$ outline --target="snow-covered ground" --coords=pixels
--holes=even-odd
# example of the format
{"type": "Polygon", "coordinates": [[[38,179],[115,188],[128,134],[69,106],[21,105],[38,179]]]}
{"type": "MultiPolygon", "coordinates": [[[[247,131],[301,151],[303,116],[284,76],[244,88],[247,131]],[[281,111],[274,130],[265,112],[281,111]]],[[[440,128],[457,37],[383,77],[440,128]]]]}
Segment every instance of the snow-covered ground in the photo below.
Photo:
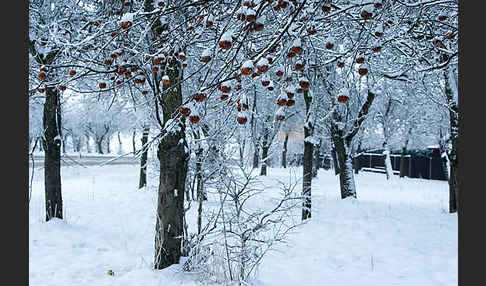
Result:
{"type": "MultiPolygon", "coordinates": [[[[363,286],[457,285],[458,243],[457,236],[457,214],[448,214],[448,182],[417,179],[398,179],[386,181],[384,174],[362,172],[356,176],[358,200],[340,200],[338,177],[331,171],[320,170],[317,178],[313,180],[312,199],[312,218],[289,235],[287,244],[279,245],[263,259],[255,285],[264,286],[304,285],[363,286]]],[[[30,285],[71,285],[150,285],[201,285],[206,284],[195,275],[181,272],[177,265],[160,271],[151,270],[151,263],[153,259],[155,216],[157,194],[152,190],[138,191],[138,165],[110,165],[99,167],[62,167],[62,180],[65,220],[44,221],[43,173],[36,170],[29,210],[29,273],[30,285]],[[107,275],[107,270],[113,270],[114,276],[107,275]]],[[[269,176],[263,179],[265,185],[274,185],[276,179],[286,181],[290,170],[269,168],[269,176]]],[[[300,174],[302,168],[296,168],[295,173],[300,174]]],[[[272,196],[276,192],[269,191],[266,196],[272,196]]]]}

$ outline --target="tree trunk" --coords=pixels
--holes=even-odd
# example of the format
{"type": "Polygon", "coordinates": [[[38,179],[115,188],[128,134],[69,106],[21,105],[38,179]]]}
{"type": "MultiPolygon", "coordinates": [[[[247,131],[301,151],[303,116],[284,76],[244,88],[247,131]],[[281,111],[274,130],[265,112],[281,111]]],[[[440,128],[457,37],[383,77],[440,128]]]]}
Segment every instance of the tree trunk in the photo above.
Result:
{"type": "MultiPolygon", "coordinates": [[[[203,183],[203,177],[202,173],[203,167],[203,154],[204,150],[200,144],[200,140],[201,136],[200,135],[199,130],[196,132],[194,132],[194,137],[196,141],[195,155],[196,159],[195,168],[196,190],[196,196],[198,200],[202,199],[203,200],[207,200],[206,193],[204,192],[203,183]]],[[[239,161],[243,163],[243,160],[239,161]]],[[[194,200],[194,195],[193,198],[194,200]]]]}
{"type": "Polygon", "coordinates": [[[132,134],[132,143],[133,153],[135,156],[136,152],[136,144],[135,140],[136,134],[136,130],[134,130],[132,134]]]}
{"type": "MultiPolygon", "coordinates": [[[[158,146],[157,156],[160,164],[160,175],[158,195],[157,212],[155,235],[155,246],[154,269],[162,269],[180,262],[182,238],[184,234],[184,206],[185,184],[187,172],[187,165],[188,155],[185,151],[185,122],[179,119],[180,129],[176,132],[164,134],[158,146]]],[[[176,58],[169,58],[167,73],[169,77],[169,85],[163,87],[164,96],[160,97],[162,108],[164,126],[171,117],[178,112],[178,108],[183,104],[180,80],[182,77],[182,67],[176,58]]],[[[156,114],[158,111],[158,105],[156,105],[156,114]]]]}
{"type": "Polygon", "coordinates": [[[262,143],[262,162],[260,175],[262,176],[266,176],[267,174],[268,157],[269,145],[269,141],[268,143],[269,137],[269,131],[267,127],[265,125],[264,130],[264,131],[262,143]]]}
{"type": "Polygon", "coordinates": [[[110,154],[111,153],[110,146],[110,138],[109,136],[106,140],[106,146],[107,154],[110,154]]]}
{"type": "Polygon", "coordinates": [[[167,134],[159,144],[158,149],[158,157],[160,164],[160,181],[158,195],[155,246],[155,260],[154,267],[157,269],[162,269],[174,264],[178,264],[181,254],[181,246],[183,231],[184,201],[185,181],[187,169],[186,160],[186,156],[184,152],[184,144],[178,144],[179,140],[184,137],[180,134],[167,134]]]}
{"type": "Polygon", "coordinates": [[[68,136],[64,135],[62,137],[62,153],[65,154],[66,154],[66,149],[67,137],[68,136]]]}
{"type": "Polygon", "coordinates": [[[359,174],[360,165],[359,158],[361,151],[361,141],[360,141],[357,148],[356,153],[353,157],[353,166],[354,172],[355,174],[359,174]]]}
{"type": "Polygon", "coordinates": [[[309,95],[308,90],[304,90],[304,98],[306,106],[306,115],[304,127],[304,143],[303,166],[303,182],[302,193],[303,199],[302,216],[302,220],[306,219],[311,218],[311,185],[312,181],[313,149],[313,144],[307,140],[313,135],[313,128],[312,123],[309,118],[312,99],[309,95]]]}
{"type": "Polygon", "coordinates": [[[336,175],[340,173],[339,162],[337,158],[336,151],[335,147],[333,145],[331,152],[332,159],[335,172],[335,176],[336,175]]]}
{"type": "Polygon", "coordinates": [[[313,157],[312,174],[312,178],[317,177],[318,171],[318,170],[320,167],[320,155],[321,141],[318,142],[320,143],[315,146],[313,146],[313,157]]]}
{"type": "Polygon", "coordinates": [[[96,142],[97,152],[100,154],[104,154],[103,151],[102,145],[103,141],[101,140],[96,140],[95,144],[96,142]]]}
{"type": "Polygon", "coordinates": [[[42,141],[45,152],[44,168],[45,184],[45,195],[46,217],[46,222],[53,218],[63,219],[63,206],[61,188],[61,170],[60,166],[61,144],[61,120],[60,99],[60,95],[58,90],[52,87],[46,87],[46,98],[44,106],[43,115],[44,138],[42,141]]]}
{"type": "MultiPolygon", "coordinates": [[[[43,144],[39,144],[39,151],[41,152],[45,151],[44,150],[43,144]]],[[[41,142],[43,142],[43,138],[41,137],[37,137],[37,141],[38,140],[41,142]]]]}
{"type": "Polygon", "coordinates": [[[388,180],[393,178],[393,171],[391,161],[390,151],[387,143],[386,142],[383,144],[384,150],[385,160],[386,179],[388,180]]]}
{"type": "Polygon", "coordinates": [[[253,153],[253,158],[252,167],[253,169],[257,169],[259,165],[259,136],[257,136],[257,129],[256,131],[257,126],[256,121],[254,117],[257,111],[257,97],[256,88],[254,85],[254,93],[252,109],[250,122],[252,133],[252,140],[254,148],[253,153]]]}
{"type": "Polygon", "coordinates": [[[142,151],[140,163],[140,171],[139,186],[139,190],[147,185],[147,161],[148,153],[146,143],[147,145],[150,128],[148,127],[144,127],[142,136],[141,140],[142,144],[142,151]]]}
{"type": "Polygon", "coordinates": [[[449,185],[449,212],[451,213],[453,213],[457,212],[457,200],[455,181],[454,176],[455,178],[455,171],[451,163],[450,168],[449,185]]]}
{"type": "Polygon", "coordinates": [[[352,158],[348,152],[350,143],[346,145],[345,140],[337,136],[333,136],[337,157],[339,164],[340,171],[339,172],[340,184],[341,198],[344,199],[348,197],[357,197],[356,192],[353,169],[352,164],[352,158]]]}
{"type": "Polygon", "coordinates": [[[287,152],[288,140],[289,136],[288,133],[290,132],[286,132],[285,135],[283,146],[282,154],[282,158],[281,163],[283,168],[286,168],[287,166],[287,152]]]}
{"type": "Polygon", "coordinates": [[[258,144],[256,144],[254,148],[253,157],[253,167],[252,165],[253,169],[254,169],[258,168],[259,164],[259,151],[258,144]]]}
{"type": "Polygon", "coordinates": [[[117,132],[117,136],[119,145],[118,153],[120,156],[123,152],[122,145],[122,141],[120,136],[120,132],[117,132]]]}
{"type": "Polygon", "coordinates": [[[239,161],[240,167],[243,167],[245,164],[244,160],[244,156],[245,142],[245,138],[242,138],[241,133],[238,139],[239,153],[239,161]]]}
{"type": "Polygon", "coordinates": [[[203,149],[201,148],[196,151],[196,179],[197,181],[196,188],[197,197],[198,199],[202,198],[202,200],[207,200],[207,197],[205,192],[204,191],[203,183],[202,168],[202,162],[203,158],[202,157],[203,153],[203,149]]]}
{"type": "Polygon", "coordinates": [[[90,143],[90,139],[89,135],[85,135],[86,139],[86,145],[87,153],[91,153],[90,143]]]}
{"type": "Polygon", "coordinates": [[[80,138],[79,136],[71,135],[72,140],[73,144],[73,152],[80,152],[81,143],[80,138]]]}
{"type": "Polygon", "coordinates": [[[311,217],[311,193],[312,171],[312,166],[313,144],[309,142],[304,141],[304,146],[303,169],[303,195],[304,199],[302,213],[302,220],[304,220],[311,217]]]}
{"type": "Polygon", "coordinates": [[[449,185],[450,191],[450,198],[449,213],[455,213],[459,208],[459,193],[460,183],[458,175],[458,151],[459,131],[458,133],[459,126],[458,117],[459,111],[458,106],[454,97],[454,92],[451,85],[451,75],[450,66],[444,70],[445,89],[445,93],[447,98],[448,104],[450,106],[449,111],[450,131],[451,151],[446,155],[448,155],[450,167],[450,181],[449,185]]]}
{"type": "MultiPolygon", "coordinates": [[[[405,171],[406,173],[405,166],[405,156],[407,152],[407,147],[405,146],[401,148],[403,149],[402,150],[400,158],[400,178],[406,177],[405,176],[405,171]]],[[[410,176],[410,174],[407,175],[410,176]]],[[[409,164],[411,163],[410,161],[409,164]]]]}

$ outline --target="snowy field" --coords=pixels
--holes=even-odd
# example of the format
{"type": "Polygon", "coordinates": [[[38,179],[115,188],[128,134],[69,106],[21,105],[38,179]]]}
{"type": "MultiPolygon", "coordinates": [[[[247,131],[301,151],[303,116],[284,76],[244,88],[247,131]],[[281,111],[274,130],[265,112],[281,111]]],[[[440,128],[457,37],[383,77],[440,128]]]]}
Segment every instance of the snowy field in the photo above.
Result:
{"type": "MultiPolygon", "coordinates": [[[[458,249],[457,214],[448,214],[448,182],[417,179],[397,179],[387,181],[384,174],[362,172],[356,176],[358,200],[340,200],[339,181],[332,171],[320,170],[317,178],[313,180],[312,199],[312,218],[289,235],[287,245],[281,244],[265,257],[253,285],[264,286],[316,285],[345,286],[366,286],[371,285],[402,286],[457,286],[458,249]]],[[[178,264],[160,271],[152,270],[151,264],[153,260],[155,217],[157,194],[152,188],[138,192],[138,165],[109,165],[100,167],[62,167],[62,180],[65,220],[45,221],[43,182],[43,173],[36,169],[29,211],[29,273],[30,285],[40,286],[47,285],[114,285],[121,286],[145,285],[149,286],[196,285],[208,284],[196,275],[180,272],[178,264]],[[115,273],[112,277],[106,273],[110,268],[115,273]]],[[[269,168],[268,177],[263,179],[265,185],[273,185],[277,179],[286,181],[290,170],[269,168]]],[[[263,202],[269,201],[275,192],[269,191],[263,202]]],[[[301,175],[302,169],[296,168],[294,172],[301,175]]]]}

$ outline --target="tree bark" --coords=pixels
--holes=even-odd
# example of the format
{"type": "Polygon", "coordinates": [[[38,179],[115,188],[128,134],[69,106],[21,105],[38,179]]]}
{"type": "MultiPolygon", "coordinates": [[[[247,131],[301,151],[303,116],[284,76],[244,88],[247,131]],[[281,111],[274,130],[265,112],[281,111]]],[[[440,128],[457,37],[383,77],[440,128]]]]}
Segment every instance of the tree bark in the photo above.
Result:
{"type": "Polygon", "coordinates": [[[103,141],[101,140],[96,140],[95,144],[96,142],[97,152],[100,154],[104,154],[103,151],[102,145],[103,141]]]}
{"type": "Polygon", "coordinates": [[[266,176],[267,174],[268,157],[269,145],[269,131],[267,127],[265,125],[264,130],[264,131],[262,143],[262,162],[260,175],[262,176],[266,176]]]}
{"type": "Polygon", "coordinates": [[[250,122],[252,133],[252,140],[254,149],[253,152],[253,158],[252,167],[253,169],[257,169],[259,165],[259,136],[257,136],[257,126],[256,121],[254,117],[257,111],[257,97],[256,88],[254,85],[254,93],[252,109],[250,122]]]}
{"type": "Polygon", "coordinates": [[[42,141],[45,152],[44,168],[45,188],[46,222],[53,218],[63,219],[63,206],[61,188],[61,170],[60,166],[61,144],[61,120],[60,99],[60,95],[58,90],[52,87],[46,87],[46,98],[43,113],[43,119],[44,137],[42,141]]]}
{"type": "Polygon", "coordinates": [[[132,143],[133,153],[135,156],[136,152],[136,145],[135,140],[136,134],[136,130],[133,130],[132,137],[132,143]]]}
{"type": "Polygon", "coordinates": [[[286,168],[287,166],[287,150],[289,134],[288,133],[290,132],[286,132],[285,135],[283,146],[282,154],[282,158],[281,163],[283,168],[286,168]]]}
{"type": "Polygon", "coordinates": [[[320,167],[320,155],[321,141],[318,142],[320,143],[316,145],[318,146],[313,146],[313,156],[312,161],[313,159],[312,172],[312,178],[317,177],[318,171],[318,170],[320,167]]]}
{"type": "Polygon", "coordinates": [[[66,154],[66,149],[67,137],[68,136],[64,135],[62,137],[62,153],[65,154],[66,154]]]}
{"type": "MultiPolygon", "coordinates": [[[[39,144],[39,151],[41,152],[45,151],[44,150],[43,144],[39,144]]],[[[42,143],[43,139],[42,137],[41,137],[37,137],[37,140],[40,140],[42,143]]]]}
{"type": "Polygon", "coordinates": [[[361,152],[361,142],[359,142],[356,152],[356,153],[353,157],[353,164],[354,172],[355,174],[359,174],[360,165],[359,160],[359,155],[361,152]]]}
{"type": "MultiPolygon", "coordinates": [[[[202,169],[203,165],[203,152],[204,150],[201,145],[199,141],[201,137],[199,133],[199,131],[198,131],[194,133],[194,136],[197,141],[198,139],[197,146],[197,147],[195,151],[196,161],[195,165],[196,187],[196,196],[198,200],[202,199],[203,200],[207,200],[206,193],[204,192],[203,183],[202,169]]],[[[243,163],[243,160],[239,161],[243,163]]]]}
{"type": "Polygon", "coordinates": [[[140,171],[139,186],[139,190],[147,185],[147,161],[148,153],[146,143],[147,145],[150,128],[151,127],[144,127],[142,136],[141,140],[142,144],[142,151],[140,163],[140,171]]]}
{"type": "Polygon", "coordinates": [[[333,136],[335,146],[340,169],[339,173],[340,183],[341,198],[344,199],[348,197],[352,197],[357,198],[356,191],[354,180],[354,176],[352,164],[352,159],[348,151],[350,147],[345,141],[344,139],[337,136],[333,136]]]}
{"type": "Polygon", "coordinates": [[[177,134],[167,134],[158,146],[158,157],[160,164],[160,179],[158,195],[155,246],[155,260],[154,265],[155,269],[162,269],[174,264],[178,264],[181,254],[181,245],[183,233],[184,201],[185,181],[187,169],[186,160],[186,156],[184,152],[184,144],[178,144],[179,140],[184,136],[179,133],[177,134]]]}
{"type": "Polygon", "coordinates": [[[106,148],[107,154],[110,154],[111,153],[110,146],[110,137],[107,137],[106,142],[106,148]]]}
{"type": "Polygon", "coordinates": [[[445,92],[449,108],[450,133],[451,149],[447,154],[449,159],[450,169],[450,180],[449,186],[450,190],[449,192],[450,196],[449,203],[450,201],[449,210],[450,213],[455,213],[459,208],[459,193],[460,183],[458,175],[458,160],[459,124],[459,120],[458,116],[459,112],[458,106],[456,103],[451,85],[451,77],[449,73],[453,72],[448,70],[451,67],[447,67],[444,71],[445,88],[445,92]]]}
{"type": "Polygon", "coordinates": [[[252,165],[253,169],[254,169],[258,168],[259,164],[259,151],[258,144],[256,144],[254,148],[253,157],[253,167],[252,165]]]}
{"type": "Polygon", "coordinates": [[[391,161],[390,151],[388,145],[386,141],[383,145],[384,149],[385,157],[384,161],[385,161],[386,178],[387,180],[391,179],[393,175],[393,171],[391,161]]]}
{"type": "Polygon", "coordinates": [[[122,146],[122,142],[120,134],[120,132],[117,132],[117,136],[119,145],[118,153],[120,156],[123,152],[122,146]]]}
{"type": "Polygon", "coordinates": [[[451,163],[450,165],[450,174],[448,182],[449,184],[449,211],[450,213],[454,213],[457,212],[457,196],[455,192],[456,190],[455,181],[454,176],[455,178],[455,171],[451,163]]]}
{"type": "Polygon", "coordinates": [[[303,166],[303,182],[302,193],[303,199],[302,216],[302,220],[306,219],[311,218],[311,185],[312,181],[313,149],[313,144],[307,140],[313,135],[313,128],[312,123],[309,119],[312,99],[309,95],[308,90],[304,90],[304,99],[306,106],[306,121],[304,125],[304,143],[303,166]]]}
{"type": "Polygon", "coordinates": [[[340,173],[339,162],[337,158],[336,150],[334,146],[333,145],[331,152],[332,159],[335,173],[335,175],[338,175],[340,173]]]}
{"type": "MultiPolygon", "coordinates": [[[[162,269],[174,264],[178,264],[181,254],[181,246],[184,228],[184,206],[185,184],[187,173],[187,165],[188,155],[185,151],[185,122],[179,119],[180,128],[178,131],[166,133],[159,142],[157,155],[160,165],[160,175],[158,195],[157,213],[155,235],[155,246],[154,269],[162,269]]],[[[167,121],[177,115],[178,109],[183,103],[182,93],[180,81],[182,77],[182,69],[181,65],[176,58],[172,57],[168,63],[167,75],[169,76],[169,84],[163,87],[163,95],[159,99],[162,105],[163,117],[163,124],[165,125],[167,121]]]]}
{"type": "MultiPolygon", "coordinates": [[[[405,166],[405,157],[407,150],[406,146],[402,147],[402,150],[400,158],[400,178],[406,177],[405,176],[405,171],[406,173],[405,166]]],[[[407,175],[410,176],[410,174],[407,175]]],[[[409,163],[410,165],[410,162],[409,163]]]]}
{"type": "MultiPolygon", "coordinates": [[[[353,123],[351,131],[350,129],[345,135],[344,130],[340,129],[336,123],[332,122],[331,125],[331,135],[337,154],[340,171],[339,173],[340,177],[340,182],[341,198],[344,199],[348,197],[357,197],[353,171],[351,154],[350,150],[353,137],[357,134],[361,126],[367,115],[376,95],[368,90],[368,94],[366,100],[353,123]]],[[[343,122],[341,117],[338,113],[333,113],[333,119],[337,122],[343,122]]]]}

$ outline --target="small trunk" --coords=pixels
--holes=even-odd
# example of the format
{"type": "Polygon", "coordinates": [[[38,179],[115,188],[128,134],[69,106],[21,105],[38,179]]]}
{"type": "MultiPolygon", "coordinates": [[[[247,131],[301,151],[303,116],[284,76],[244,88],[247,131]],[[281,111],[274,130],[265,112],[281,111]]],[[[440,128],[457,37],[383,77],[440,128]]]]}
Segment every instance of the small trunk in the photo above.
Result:
{"type": "Polygon", "coordinates": [[[136,130],[134,130],[132,134],[132,143],[133,153],[135,156],[136,152],[136,144],[135,140],[136,134],[136,130]]]}
{"type": "Polygon", "coordinates": [[[384,150],[385,160],[386,178],[388,180],[393,178],[393,171],[391,161],[390,151],[386,142],[383,146],[384,146],[385,152],[384,150]]]}
{"type": "Polygon", "coordinates": [[[121,155],[123,153],[122,148],[122,142],[120,134],[120,132],[118,132],[117,135],[119,145],[118,154],[121,155]]]}
{"type": "Polygon", "coordinates": [[[449,175],[450,169],[450,165],[447,156],[443,157],[440,158],[442,158],[441,163],[442,161],[442,165],[444,176],[448,182],[450,178],[450,173],[449,175]]]}
{"type": "Polygon", "coordinates": [[[255,146],[253,154],[253,169],[254,169],[258,168],[259,164],[259,150],[258,146],[259,145],[255,146]]]}
{"type": "MultiPolygon", "coordinates": [[[[208,199],[207,198],[205,191],[204,193],[203,182],[202,170],[203,162],[203,149],[199,144],[198,147],[195,153],[196,157],[196,174],[195,174],[197,181],[196,190],[198,202],[198,212],[197,219],[198,235],[202,234],[201,233],[202,227],[202,217],[203,201],[208,199]]],[[[196,133],[196,138],[198,139],[200,138],[199,133],[196,133]]]]}
{"type": "Polygon", "coordinates": [[[287,131],[285,134],[284,144],[283,142],[282,158],[282,162],[281,163],[283,168],[286,168],[287,166],[287,152],[288,140],[289,136],[287,131]]]}
{"type": "Polygon", "coordinates": [[[318,170],[320,167],[320,154],[321,140],[317,145],[313,147],[313,159],[312,173],[312,177],[317,177],[318,170]]]}
{"type": "Polygon", "coordinates": [[[311,194],[312,172],[312,166],[313,144],[309,142],[304,141],[304,146],[303,169],[303,191],[302,191],[304,199],[302,213],[302,220],[304,220],[311,217],[311,194]]]}
{"type": "Polygon", "coordinates": [[[268,155],[269,148],[268,143],[268,138],[269,132],[267,128],[265,126],[264,131],[264,132],[262,144],[262,162],[260,175],[262,176],[266,176],[267,175],[268,155]]]}
{"type": "Polygon", "coordinates": [[[354,172],[355,174],[359,174],[359,155],[358,157],[357,155],[353,157],[353,166],[354,172]]]}
{"type": "MultiPolygon", "coordinates": [[[[44,151],[43,144],[39,144],[39,151],[42,152],[44,151]]],[[[43,142],[43,138],[41,137],[37,137],[37,141],[38,140],[41,142],[43,142]]]]}
{"type": "Polygon", "coordinates": [[[87,135],[85,135],[86,141],[86,149],[87,153],[91,153],[90,141],[90,137],[87,135]]]}
{"type": "Polygon", "coordinates": [[[353,158],[353,164],[354,172],[355,174],[359,174],[359,170],[361,166],[360,165],[359,157],[361,152],[361,141],[356,151],[356,153],[353,158]]]}
{"type": "Polygon", "coordinates": [[[239,149],[239,161],[240,167],[243,167],[245,165],[244,162],[244,150],[245,140],[240,138],[239,143],[238,141],[239,149]]]}
{"type": "Polygon", "coordinates": [[[450,171],[449,186],[449,212],[452,213],[458,212],[457,211],[457,206],[456,189],[454,177],[455,173],[454,174],[454,170],[451,165],[450,167],[450,171]]]}
{"type": "Polygon", "coordinates": [[[147,184],[147,180],[146,176],[147,172],[147,161],[148,152],[146,144],[147,145],[150,128],[146,126],[143,130],[143,134],[141,139],[142,145],[142,151],[140,164],[141,164],[140,170],[139,189],[144,188],[147,184]]]}
{"type": "Polygon", "coordinates": [[[103,151],[102,145],[103,141],[101,140],[97,140],[99,141],[96,141],[97,152],[100,154],[104,154],[103,151]]]}
{"type": "Polygon", "coordinates": [[[197,221],[198,231],[198,235],[202,234],[201,233],[202,227],[202,214],[203,204],[204,196],[199,196],[198,201],[198,216],[197,221]]]}
{"type": "Polygon", "coordinates": [[[106,146],[107,154],[110,154],[111,153],[110,146],[110,141],[109,137],[106,141],[106,146]]]}
{"type": "MultiPolygon", "coordinates": [[[[402,147],[402,150],[400,158],[400,178],[406,177],[405,176],[405,171],[406,173],[405,166],[405,156],[407,152],[407,148],[406,147],[402,147]]],[[[407,175],[410,176],[410,174],[407,175]]],[[[410,165],[410,162],[409,163],[410,165]]]]}
{"type": "Polygon", "coordinates": [[[254,85],[254,92],[252,109],[250,123],[252,134],[252,140],[254,149],[253,152],[253,158],[252,167],[253,169],[257,169],[259,164],[259,139],[256,134],[257,134],[256,126],[257,128],[256,122],[254,116],[256,114],[257,110],[257,97],[256,88],[254,85]]]}
{"type": "Polygon", "coordinates": [[[67,136],[62,136],[62,153],[65,154],[66,154],[66,150],[67,136]]]}
{"type": "Polygon", "coordinates": [[[196,167],[195,174],[197,182],[196,185],[196,191],[197,197],[198,199],[207,200],[207,197],[205,191],[204,193],[203,182],[202,170],[203,162],[203,150],[202,148],[198,148],[195,153],[196,157],[196,167]]]}
{"type": "Polygon", "coordinates": [[[44,169],[45,191],[46,221],[48,221],[53,218],[63,219],[63,206],[61,188],[61,168],[60,164],[61,150],[61,117],[59,92],[51,87],[46,87],[46,100],[44,106],[43,116],[44,138],[42,141],[45,152],[44,169]]]}
{"type": "MultiPolygon", "coordinates": [[[[405,156],[407,152],[407,148],[409,141],[410,136],[412,131],[412,127],[409,127],[406,139],[402,148],[402,150],[400,160],[400,178],[402,178],[407,175],[405,175],[406,170],[405,169],[405,156]]],[[[409,178],[411,175],[412,174],[408,174],[409,178]]],[[[411,163],[411,161],[409,161],[409,166],[411,163]]]]}
{"type": "Polygon", "coordinates": [[[304,127],[304,143],[303,166],[303,181],[302,194],[303,198],[302,215],[302,220],[306,219],[311,218],[311,189],[313,166],[313,144],[306,139],[310,138],[313,134],[313,128],[312,123],[309,119],[312,99],[309,95],[307,89],[304,93],[304,98],[306,106],[306,115],[304,127]]]}

